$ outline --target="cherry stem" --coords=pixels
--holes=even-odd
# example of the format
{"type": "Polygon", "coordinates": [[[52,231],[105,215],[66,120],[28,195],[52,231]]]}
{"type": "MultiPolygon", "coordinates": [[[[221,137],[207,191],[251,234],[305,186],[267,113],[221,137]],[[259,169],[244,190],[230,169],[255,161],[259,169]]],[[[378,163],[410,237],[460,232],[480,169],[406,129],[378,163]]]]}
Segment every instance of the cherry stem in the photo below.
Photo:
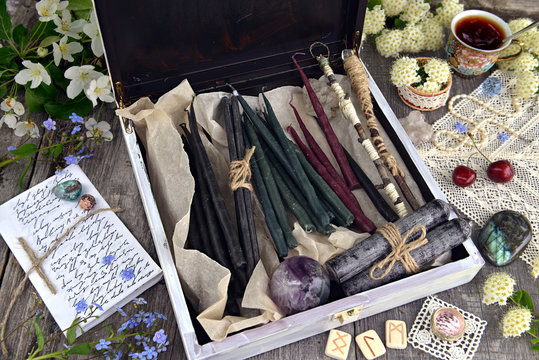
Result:
{"type": "Polygon", "coordinates": [[[468,167],[470,167],[470,161],[473,156],[477,154],[477,152],[472,153],[469,157],[468,157],[466,165],[468,167]]]}
{"type": "Polygon", "coordinates": [[[474,139],[473,135],[469,132],[467,132],[467,134],[470,138],[471,139],[474,146],[479,153],[480,154],[490,163],[492,163],[492,161],[482,152],[481,151],[478,147],[474,139]]]}

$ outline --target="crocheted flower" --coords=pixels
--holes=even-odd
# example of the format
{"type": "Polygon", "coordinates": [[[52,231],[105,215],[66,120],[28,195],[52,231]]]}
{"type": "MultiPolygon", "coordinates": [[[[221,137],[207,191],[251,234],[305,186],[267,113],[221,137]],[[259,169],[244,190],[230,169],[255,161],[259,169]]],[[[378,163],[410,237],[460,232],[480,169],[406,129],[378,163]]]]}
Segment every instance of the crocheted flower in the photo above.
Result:
{"type": "Polygon", "coordinates": [[[537,278],[539,275],[539,256],[538,256],[534,258],[532,262],[531,275],[535,278],[537,278]]]}
{"type": "Polygon", "coordinates": [[[505,314],[502,321],[503,327],[503,336],[507,338],[512,337],[519,337],[523,333],[530,329],[530,323],[532,319],[532,315],[530,310],[525,307],[514,307],[505,314]]]}
{"type": "Polygon", "coordinates": [[[412,58],[408,57],[401,57],[394,62],[390,72],[392,81],[395,86],[399,87],[413,84],[421,81],[421,77],[418,74],[419,66],[416,60],[412,58]]]}
{"type": "Polygon", "coordinates": [[[514,279],[508,274],[503,272],[499,272],[490,274],[486,280],[483,286],[483,297],[482,302],[487,305],[498,303],[500,305],[506,305],[508,298],[512,295],[514,291],[514,287],[516,283],[514,279]]]}
{"type": "Polygon", "coordinates": [[[459,0],[443,0],[438,6],[436,10],[435,20],[441,24],[446,27],[450,27],[451,22],[453,17],[464,10],[464,6],[457,1],[459,0]]]}
{"type": "Polygon", "coordinates": [[[422,0],[410,0],[406,6],[401,16],[400,14],[400,19],[409,23],[414,24],[423,18],[430,9],[430,4],[422,0]]]}
{"type": "Polygon", "coordinates": [[[385,23],[385,14],[384,10],[381,5],[377,5],[371,10],[367,10],[365,16],[363,32],[366,34],[376,34],[384,29],[385,23]]]}
{"type": "Polygon", "coordinates": [[[395,16],[401,13],[405,8],[408,2],[408,0],[381,0],[381,2],[387,16],[395,16]]]}
{"type": "Polygon", "coordinates": [[[530,72],[519,72],[517,80],[515,87],[516,93],[518,97],[525,98],[530,98],[539,91],[539,77],[537,74],[530,72]]]}
{"type": "Polygon", "coordinates": [[[481,88],[483,94],[490,97],[495,96],[501,93],[503,86],[501,81],[497,78],[493,77],[489,77],[482,83],[481,88]]]}
{"type": "Polygon", "coordinates": [[[381,35],[376,38],[376,43],[377,49],[380,54],[385,57],[394,57],[398,55],[401,49],[402,37],[402,30],[390,30],[384,29],[381,34],[381,35]]]}
{"type": "Polygon", "coordinates": [[[432,18],[426,18],[419,23],[421,27],[421,32],[423,33],[424,41],[423,46],[424,50],[437,50],[443,46],[444,36],[443,30],[443,26],[438,22],[432,18]]]}
{"type": "Polygon", "coordinates": [[[441,87],[439,83],[434,81],[431,81],[427,80],[422,84],[416,87],[418,90],[427,93],[434,93],[440,91],[441,87]]]}
{"type": "Polygon", "coordinates": [[[424,65],[424,69],[428,76],[429,80],[436,82],[440,84],[444,84],[447,83],[451,75],[450,70],[449,64],[445,61],[436,58],[432,58],[424,65]]]}
{"type": "Polygon", "coordinates": [[[416,53],[420,51],[424,48],[425,41],[425,37],[420,25],[407,25],[403,30],[402,36],[401,51],[406,52],[416,53]]]}

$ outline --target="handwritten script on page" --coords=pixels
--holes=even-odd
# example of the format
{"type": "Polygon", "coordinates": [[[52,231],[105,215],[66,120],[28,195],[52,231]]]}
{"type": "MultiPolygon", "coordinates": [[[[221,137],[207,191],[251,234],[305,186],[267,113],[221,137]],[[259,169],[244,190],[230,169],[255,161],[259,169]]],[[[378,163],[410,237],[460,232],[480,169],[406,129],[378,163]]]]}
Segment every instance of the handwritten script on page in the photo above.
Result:
{"type": "MultiPolygon", "coordinates": [[[[88,315],[90,309],[80,312],[75,311],[81,301],[88,305],[94,303],[100,305],[104,311],[97,311],[98,319],[92,318],[85,324],[81,324],[84,331],[88,330],[116,311],[115,306],[121,307],[157,282],[161,277],[161,270],[113,211],[103,211],[88,218],[78,225],[62,240],[60,244],[42,263],[43,272],[57,291],[54,295],[36,270],[31,272],[29,278],[61,329],[68,328],[75,317],[88,315]]],[[[26,273],[33,264],[17,238],[23,238],[38,258],[42,257],[58,238],[63,234],[79,219],[89,213],[78,206],[78,201],[60,200],[50,192],[54,186],[66,180],[78,180],[82,185],[82,194],[91,194],[97,199],[94,209],[109,208],[109,206],[77,165],[71,165],[58,174],[31,188],[0,206],[0,233],[26,273]]]]}

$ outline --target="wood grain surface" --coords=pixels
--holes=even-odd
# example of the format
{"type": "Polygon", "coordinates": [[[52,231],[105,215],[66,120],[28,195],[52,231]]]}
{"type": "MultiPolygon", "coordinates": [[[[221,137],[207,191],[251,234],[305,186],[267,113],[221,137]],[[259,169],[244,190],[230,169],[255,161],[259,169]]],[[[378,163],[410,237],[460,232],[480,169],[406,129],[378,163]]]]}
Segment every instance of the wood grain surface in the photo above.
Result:
{"type": "MultiPolygon", "coordinates": [[[[118,206],[126,210],[118,214],[120,218],[153,258],[157,259],[128,156],[120,131],[119,123],[112,106],[105,106],[98,118],[111,123],[115,139],[96,149],[92,158],[83,160],[80,166],[111,206],[118,206]]],[[[493,359],[537,359],[538,353],[529,350],[529,336],[510,340],[503,338],[501,334],[501,318],[508,307],[488,306],[481,304],[481,287],[488,274],[500,270],[487,264],[470,283],[437,295],[441,299],[464,309],[486,320],[488,324],[475,357],[482,360],[493,359]]],[[[141,295],[148,301],[148,310],[163,313],[169,318],[164,327],[170,343],[167,352],[160,355],[159,359],[186,359],[165,285],[162,281],[141,295]]],[[[377,54],[372,44],[367,40],[361,51],[361,57],[399,119],[407,115],[411,109],[405,106],[398,97],[396,88],[390,84],[388,71],[393,59],[386,59],[377,54]]],[[[404,320],[410,328],[423,302],[420,300],[338,328],[355,336],[369,329],[375,329],[383,339],[385,320],[390,319],[404,320]]],[[[324,350],[328,333],[324,333],[253,357],[260,360],[279,359],[325,359],[324,350]]],[[[9,318],[8,331],[12,330],[22,320],[33,316],[38,309],[46,313],[43,328],[45,338],[59,330],[41,302],[32,285],[28,283],[9,318]]],[[[0,243],[0,314],[2,318],[13,291],[25,274],[2,239],[0,243]]],[[[507,20],[523,16],[539,18],[539,2],[535,0],[496,1],[478,0],[468,0],[466,8],[483,8],[499,13],[507,20]]],[[[36,346],[36,337],[19,328],[6,341],[10,354],[7,358],[0,355],[0,359],[24,359],[29,351],[36,346]]],[[[21,162],[0,170],[0,205],[21,192],[17,184],[17,179],[25,164],[21,162]]],[[[526,289],[532,296],[535,303],[539,305],[538,285],[530,275],[524,262],[518,260],[513,264],[502,269],[516,279],[518,288],[526,289]]],[[[38,161],[33,164],[24,186],[30,187],[53,175],[55,169],[47,162],[38,161]]],[[[32,22],[34,2],[29,0],[8,1],[10,6],[14,6],[14,18],[19,22],[32,22]]],[[[430,359],[430,355],[409,346],[404,350],[387,349],[386,359],[430,359]]],[[[470,93],[488,74],[466,81],[455,76],[451,94],[470,93]]],[[[12,135],[12,131],[3,127],[0,131],[0,150],[17,144],[20,139],[12,135]]],[[[45,350],[52,351],[62,347],[66,340],[61,336],[46,345],[45,350]]],[[[447,109],[443,108],[426,114],[429,123],[445,114],[447,109]]],[[[348,359],[364,359],[356,344],[351,347],[348,359]]],[[[108,322],[119,327],[123,321],[118,315],[113,315],[108,322]]],[[[31,118],[42,122],[45,115],[39,114],[31,118]]],[[[427,54],[442,56],[442,51],[427,54]]]]}

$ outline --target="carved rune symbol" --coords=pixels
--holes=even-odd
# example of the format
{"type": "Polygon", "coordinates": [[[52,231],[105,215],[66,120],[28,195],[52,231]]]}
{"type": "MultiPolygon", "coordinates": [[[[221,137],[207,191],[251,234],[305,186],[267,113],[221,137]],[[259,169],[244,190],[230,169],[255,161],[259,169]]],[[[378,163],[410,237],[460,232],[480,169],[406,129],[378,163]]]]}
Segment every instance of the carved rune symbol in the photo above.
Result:
{"type": "Polygon", "coordinates": [[[347,343],[342,333],[336,331],[337,337],[332,341],[335,346],[335,348],[331,351],[335,351],[337,350],[342,354],[344,355],[343,348],[346,348],[347,343]],[[342,345],[338,345],[339,339],[342,343],[342,345]]]}
{"type": "Polygon", "coordinates": [[[390,322],[389,325],[389,340],[391,343],[391,336],[394,330],[400,333],[401,337],[401,342],[404,342],[404,331],[403,327],[404,327],[402,323],[396,324],[390,322]]]}

